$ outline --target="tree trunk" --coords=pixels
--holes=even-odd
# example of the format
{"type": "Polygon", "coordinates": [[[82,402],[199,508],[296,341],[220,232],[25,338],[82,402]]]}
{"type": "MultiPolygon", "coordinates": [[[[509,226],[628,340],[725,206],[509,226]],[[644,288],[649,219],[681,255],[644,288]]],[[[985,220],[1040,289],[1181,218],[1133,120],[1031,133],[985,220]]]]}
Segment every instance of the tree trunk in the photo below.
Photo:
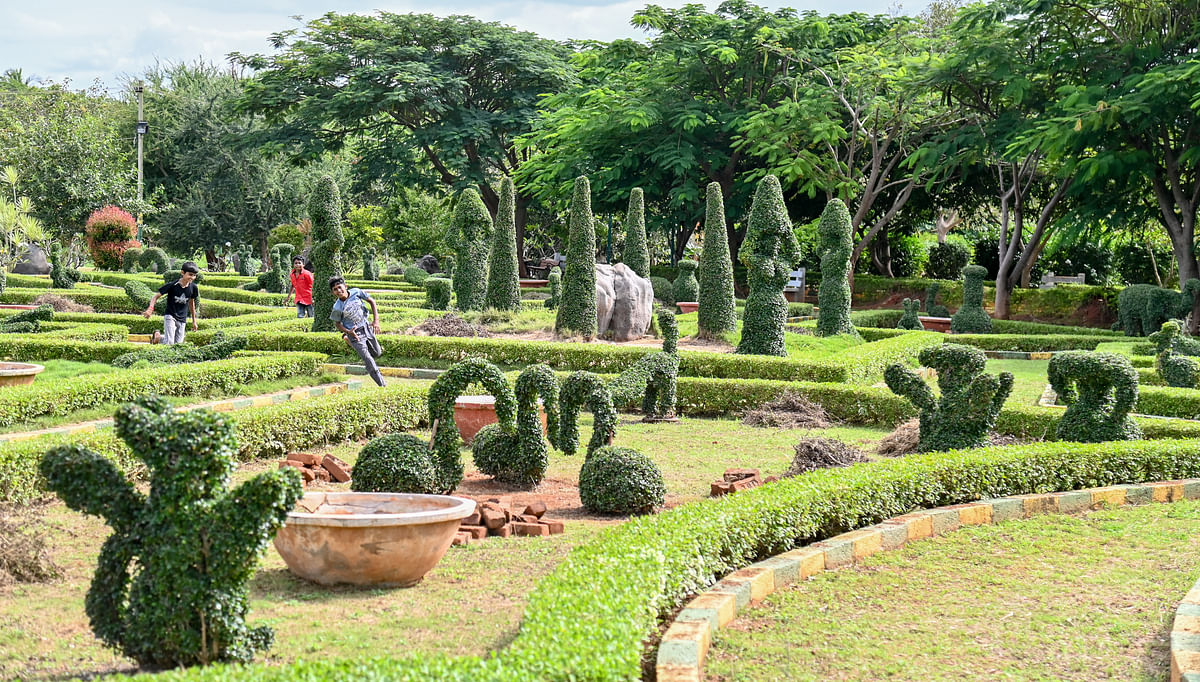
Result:
{"type": "Polygon", "coordinates": [[[219,272],[223,270],[222,264],[218,258],[213,247],[206,247],[205,252],[206,259],[208,266],[208,270],[211,272],[219,272]]]}
{"type": "Polygon", "coordinates": [[[892,261],[890,250],[890,245],[886,239],[876,239],[870,244],[872,263],[876,270],[880,274],[889,278],[893,278],[892,261]]]}
{"type": "Polygon", "coordinates": [[[528,218],[528,209],[529,199],[519,194],[516,197],[515,209],[516,243],[516,251],[518,259],[519,277],[528,279],[530,276],[528,270],[524,244],[525,238],[525,228],[528,218]]]}
{"type": "MultiPolygon", "coordinates": [[[[261,269],[265,272],[268,268],[269,255],[268,242],[268,234],[265,232],[260,232],[258,240],[258,243],[260,251],[260,259],[262,264],[261,269]]],[[[275,265],[270,263],[271,267],[275,267],[275,265]]]]}
{"type": "Polygon", "coordinates": [[[1033,249],[1034,253],[1026,262],[1020,273],[1020,286],[1026,288],[1030,287],[1030,281],[1032,268],[1047,244],[1048,239],[1043,239],[1035,245],[1031,244],[1028,248],[1033,249]]]}

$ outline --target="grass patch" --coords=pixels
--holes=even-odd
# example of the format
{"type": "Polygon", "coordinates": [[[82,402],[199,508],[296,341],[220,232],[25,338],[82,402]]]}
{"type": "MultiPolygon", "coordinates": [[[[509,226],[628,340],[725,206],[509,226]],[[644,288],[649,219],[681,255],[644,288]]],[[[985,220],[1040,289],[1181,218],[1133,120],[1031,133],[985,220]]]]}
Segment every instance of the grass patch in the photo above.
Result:
{"type": "Polygon", "coordinates": [[[1054,515],[971,528],[876,555],[855,568],[825,573],[772,595],[719,633],[707,667],[708,678],[728,681],[858,679],[960,680],[964,679],[1075,680],[1166,680],[1168,667],[1168,636],[1175,606],[1195,580],[1200,564],[1200,501],[1101,510],[1082,517],[1054,515]]]}
{"type": "Polygon", "coordinates": [[[99,374],[106,374],[123,371],[106,363],[98,362],[81,362],[66,360],[47,360],[36,363],[44,366],[45,370],[36,377],[35,383],[41,384],[55,382],[61,380],[99,374]]]}

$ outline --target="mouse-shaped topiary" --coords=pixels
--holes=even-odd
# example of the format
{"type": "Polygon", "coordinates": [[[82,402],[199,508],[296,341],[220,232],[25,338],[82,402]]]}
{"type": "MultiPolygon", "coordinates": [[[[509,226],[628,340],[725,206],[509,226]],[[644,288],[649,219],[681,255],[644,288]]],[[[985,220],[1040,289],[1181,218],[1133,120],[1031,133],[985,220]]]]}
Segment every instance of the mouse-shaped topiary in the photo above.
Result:
{"type": "Polygon", "coordinates": [[[919,318],[921,302],[919,299],[913,299],[905,298],[902,303],[905,312],[897,324],[897,328],[911,330],[922,330],[925,328],[919,318]]]}
{"type": "Polygon", "coordinates": [[[1054,354],[1049,364],[1048,379],[1052,389],[1058,394],[1058,400],[1068,406],[1055,431],[1059,440],[1082,442],[1098,442],[1116,440],[1136,440],[1142,437],[1140,429],[1129,415],[1138,400],[1138,373],[1128,358],[1116,354],[1081,351],[1067,351],[1054,354]]]}
{"type": "Polygon", "coordinates": [[[271,645],[274,634],[268,626],[249,628],[244,621],[248,608],[247,585],[261,554],[303,492],[299,473],[289,468],[261,474],[230,491],[228,485],[237,449],[235,422],[206,409],[177,414],[166,400],[149,396],[120,408],[115,416],[115,432],[149,469],[149,495],[140,494],[111,461],[81,445],[61,445],[49,451],[38,466],[49,487],[72,509],[103,517],[114,530],[102,547],[97,569],[84,606],[97,637],[143,665],[161,667],[187,666],[223,662],[245,662],[271,645]]]}

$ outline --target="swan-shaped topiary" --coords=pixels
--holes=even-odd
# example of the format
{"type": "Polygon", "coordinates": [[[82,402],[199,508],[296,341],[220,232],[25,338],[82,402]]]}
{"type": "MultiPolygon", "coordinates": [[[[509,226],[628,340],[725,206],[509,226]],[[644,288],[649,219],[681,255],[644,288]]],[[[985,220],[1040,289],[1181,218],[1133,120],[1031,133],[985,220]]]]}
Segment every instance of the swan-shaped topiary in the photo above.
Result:
{"type": "Polygon", "coordinates": [[[473,384],[480,384],[495,400],[495,408],[499,429],[515,442],[516,434],[516,398],[512,388],[502,372],[493,364],[481,358],[470,358],[453,366],[439,377],[430,388],[428,396],[428,411],[434,433],[432,443],[433,456],[438,478],[438,489],[445,493],[453,491],[462,480],[464,470],[459,450],[460,444],[460,434],[454,419],[455,401],[473,384]]]}
{"type": "Polygon", "coordinates": [[[588,455],[603,446],[612,444],[618,419],[611,392],[608,387],[598,375],[585,371],[576,371],[569,376],[563,385],[560,394],[560,421],[556,445],[559,450],[568,455],[573,455],[577,451],[579,436],[577,420],[580,409],[586,407],[593,415],[594,421],[592,435],[587,448],[588,455]]]}
{"type": "Polygon", "coordinates": [[[664,308],[658,311],[658,319],[663,338],[663,351],[646,356],[620,374],[609,386],[615,405],[627,406],[640,397],[645,421],[673,420],[676,403],[676,386],[680,359],[677,352],[678,324],[673,312],[664,308]]]}
{"type": "Polygon", "coordinates": [[[514,388],[517,403],[515,425],[489,424],[479,431],[474,440],[472,448],[474,464],[481,472],[492,476],[499,481],[526,486],[535,485],[541,481],[549,464],[549,448],[543,435],[538,402],[539,397],[546,412],[548,431],[552,434],[559,430],[559,385],[554,373],[546,364],[528,366],[518,377],[514,388]]]}
{"type": "Polygon", "coordinates": [[[1182,323],[1178,320],[1170,320],[1162,324],[1161,330],[1151,334],[1149,338],[1156,346],[1156,368],[1166,384],[1173,387],[1196,388],[1200,376],[1200,363],[1180,353],[1180,346],[1190,340],[1182,335],[1182,323]]]}

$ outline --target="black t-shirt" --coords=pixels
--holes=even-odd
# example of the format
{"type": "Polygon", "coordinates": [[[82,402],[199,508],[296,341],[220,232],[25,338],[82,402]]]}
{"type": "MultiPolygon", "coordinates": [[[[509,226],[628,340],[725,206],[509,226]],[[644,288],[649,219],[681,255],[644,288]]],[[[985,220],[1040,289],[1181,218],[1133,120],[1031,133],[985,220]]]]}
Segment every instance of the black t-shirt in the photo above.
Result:
{"type": "Polygon", "coordinates": [[[198,300],[198,289],[194,281],[185,288],[177,280],[169,284],[165,284],[157,292],[166,297],[166,314],[173,317],[180,322],[186,322],[188,315],[188,300],[193,299],[198,300]]]}

